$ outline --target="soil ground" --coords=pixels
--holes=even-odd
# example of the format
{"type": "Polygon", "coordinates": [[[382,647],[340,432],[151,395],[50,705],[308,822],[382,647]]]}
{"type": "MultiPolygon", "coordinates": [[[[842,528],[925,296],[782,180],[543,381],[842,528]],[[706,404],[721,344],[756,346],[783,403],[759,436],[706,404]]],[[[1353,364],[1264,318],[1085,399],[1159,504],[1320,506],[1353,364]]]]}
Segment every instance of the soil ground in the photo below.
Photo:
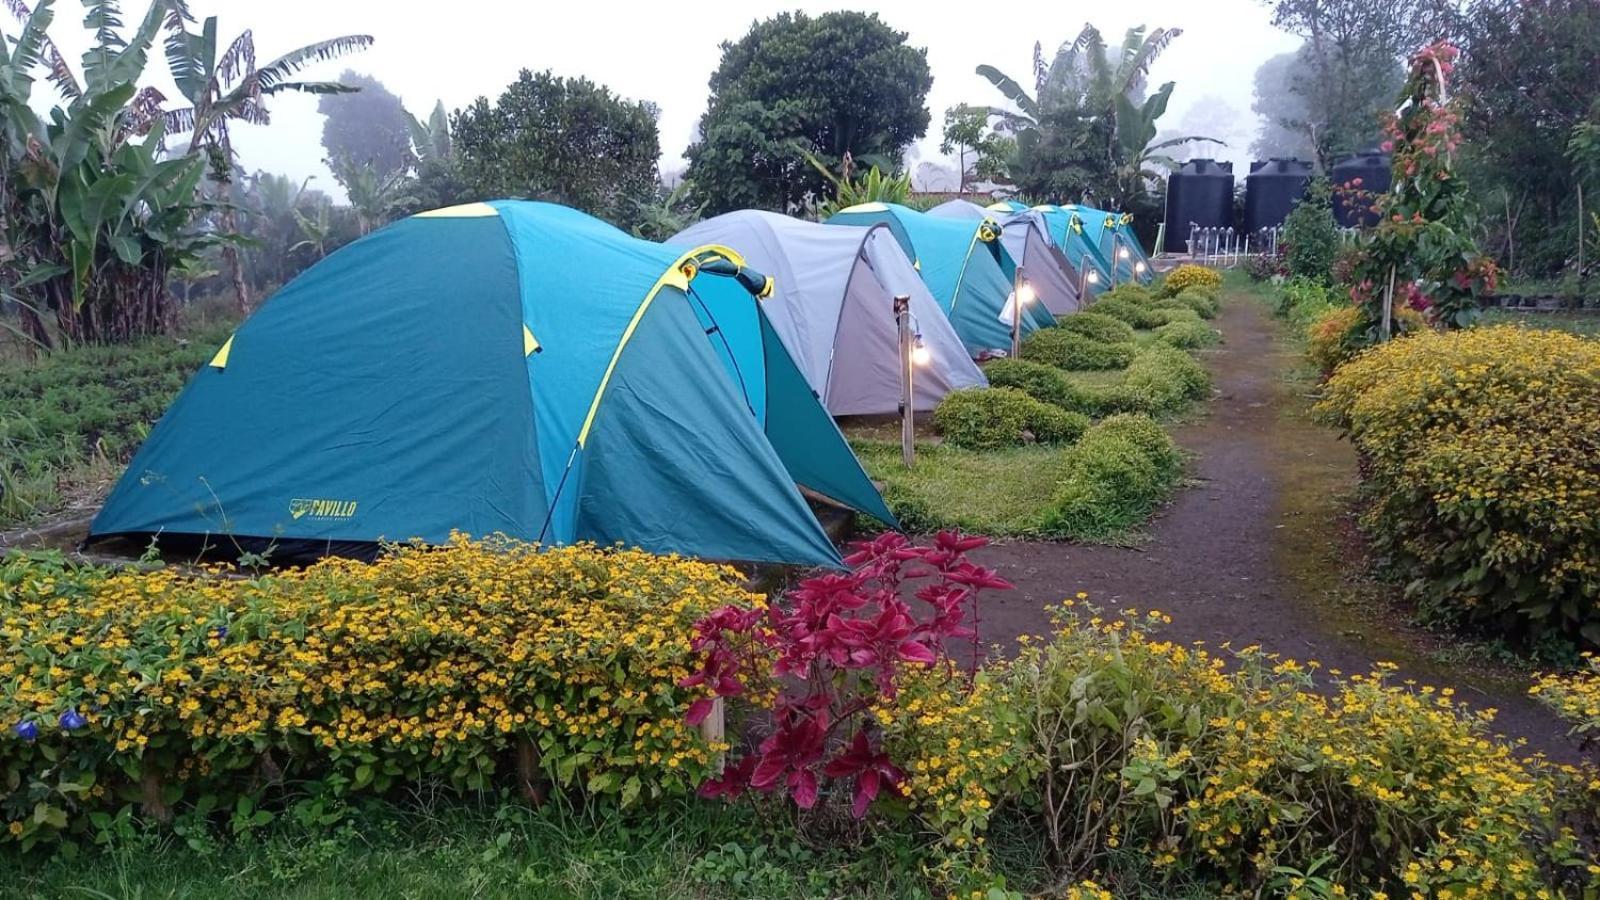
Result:
{"type": "Polygon", "coordinates": [[[1367,672],[1379,660],[1399,664],[1398,678],[1451,687],[1472,706],[1498,708],[1497,727],[1509,737],[1526,739],[1528,749],[1568,762],[1579,755],[1560,721],[1525,695],[1526,679],[1481,666],[1446,666],[1436,659],[1452,642],[1411,626],[1391,596],[1395,590],[1368,577],[1348,512],[1356,474],[1355,453],[1330,430],[1309,422],[1305,380],[1296,378],[1297,353],[1259,302],[1235,292],[1215,323],[1225,336],[1222,348],[1206,354],[1217,392],[1205,418],[1175,428],[1175,439],[1191,454],[1190,481],[1148,527],[1148,540],[1124,547],[1016,541],[997,543],[974,554],[975,561],[997,569],[1018,588],[985,596],[982,611],[982,638],[1008,645],[1019,635],[1049,633],[1049,607],[1082,590],[1101,608],[1161,609],[1174,619],[1162,634],[1173,639],[1241,648],[1253,644],[1282,655],[1350,673],[1367,672]]]}

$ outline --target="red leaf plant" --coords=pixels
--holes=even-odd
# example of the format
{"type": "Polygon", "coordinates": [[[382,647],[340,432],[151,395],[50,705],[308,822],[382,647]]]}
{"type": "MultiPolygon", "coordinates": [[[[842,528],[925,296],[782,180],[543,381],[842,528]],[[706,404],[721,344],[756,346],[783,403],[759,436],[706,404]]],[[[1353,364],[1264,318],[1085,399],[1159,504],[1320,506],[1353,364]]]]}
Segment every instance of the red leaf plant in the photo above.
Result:
{"type": "Polygon", "coordinates": [[[852,545],[848,573],[827,573],[802,580],[782,601],[764,609],[729,606],[714,611],[696,624],[692,647],[699,656],[699,668],[680,685],[707,691],[689,707],[688,722],[696,725],[711,712],[715,699],[742,696],[769,707],[772,730],[753,752],[729,761],[722,774],[701,785],[701,796],[737,798],[749,790],[766,793],[783,791],[803,810],[814,807],[828,782],[853,781],[851,812],[860,819],[880,793],[897,785],[905,776],[884,751],[872,710],[894,702],[907,669],[942,666],[956,672],[946,646],[953,640],[971,639],[974,669],[979,661],[977,598],[983,590],[1011,590],[1011,583],[966,559],[968,553],[987,544],[987,539],[950,531],[937,534],[931,546],[915,546],[895,532],[852,545]]]}

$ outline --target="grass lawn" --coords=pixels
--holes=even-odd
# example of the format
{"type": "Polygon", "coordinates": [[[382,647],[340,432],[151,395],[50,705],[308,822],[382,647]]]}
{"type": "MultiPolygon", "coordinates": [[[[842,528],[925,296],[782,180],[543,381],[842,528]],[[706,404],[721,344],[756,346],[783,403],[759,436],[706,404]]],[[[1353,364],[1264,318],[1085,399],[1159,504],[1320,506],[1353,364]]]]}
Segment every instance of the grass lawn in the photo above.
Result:
{"type": "Polygon", "coordinates": [[[227,327],[215,327],[182,340],[167,336],[119,347],[86,347],[58,351],[38,361],[0,361],[0,528],[58,510],[75,486],[88,481],[108,481],[118,472],[193,373],[208,360],[226,337],[227,327]]]}
{"type": "Polygon", "coordinates": [[[899,443],[858,439],[852,443],[868,474],[885,485],[884,494],[908,528],[921,531],[954,526],[972,532],[992,535],[1021,536],[1039,533],[1042,514],[1056,490],[1067,450],[1059,447],[1031,446],[984,453],[931,444],[918,444],[915,468],[904,468],[899,443]]]}
{"type": "Polygon", "coordinates": [[[1483,324],[1515,324],[1533,328],[1562,330],[1590,337],[1600,336],[1600,313],[1554,312],[1523,312],[1501,309],[1493,309],[1484,313],[1483,324]]]}
{"type": "Polygon", "coordinates": [[[582,898],[667,900],[694,898],[929,897],[914,861],[920,858],[915,836],[884,833],[866,847],[814,849],[798,841],[783,815],[765,823],[747,804],[733,806],[690,799],[667,801],[654,810],[623,814],[609,807],[577,811],[554,802],[536,811],[513,805],[462,806],[459,799],[441,800],[438,810],[425,811],[374,802],[345,814],[337,825],[306,828],[286,819],[236,839],[190,829],[185,837],[133,831],[106,848],[51,858],[19,858],[13,850],[0,857],[4,897],[181,898],[293,897],[302,900],[358,898],[582,898]]]}

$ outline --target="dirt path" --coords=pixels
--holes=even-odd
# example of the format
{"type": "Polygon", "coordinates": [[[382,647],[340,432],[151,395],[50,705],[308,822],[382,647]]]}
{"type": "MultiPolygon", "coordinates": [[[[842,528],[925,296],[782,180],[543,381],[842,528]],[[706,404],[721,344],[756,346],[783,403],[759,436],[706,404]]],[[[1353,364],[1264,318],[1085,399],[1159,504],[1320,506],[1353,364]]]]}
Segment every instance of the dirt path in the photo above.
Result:
{"type": "Polygon", "coordinates": [[[998,543],[975,556],[1017,584],[1017,590],[985,599],[983,636],[996,642],[1049,631],[1047,607],[1081,590],[1107,610],[1126,605],[1168,612],[1174,620],[1164,633],[1174,639],[1242,647],[1257,643],[1268,651],[1352,673],[1368,671],[1379,660],[1399,663],[1402,677],[1456,688],[1471,704],[1499,708],[1498,726],[1509,736],[1527,738],[1529,747],[1563,760],[1576,758],[1576,747],[1563,737],[1566,727],[1523,694],[1523,685],[1510,678],[1439,664],[1431,654],[1446,642],[1394,621],[1395,614],[1364,614],[1361,606],[1388,608],[1369,595],[1380,588],[1350,569],[1362,565],[1351,553],[1345,496],[1354,484],[1354,453],[1330,431],[1305,421],[1306,403],[1292,378],[1293,357],[1260,303],[1249,297],[1231,296],[1216,323],[1226,338],[1222,348],[1207,355],[1217,393],[1205,419],[1175,429],[1175,438],[1191,455],[1192,480],[1150,526],[1149,541],[1133,548],[1024,542],[998,543]]]}

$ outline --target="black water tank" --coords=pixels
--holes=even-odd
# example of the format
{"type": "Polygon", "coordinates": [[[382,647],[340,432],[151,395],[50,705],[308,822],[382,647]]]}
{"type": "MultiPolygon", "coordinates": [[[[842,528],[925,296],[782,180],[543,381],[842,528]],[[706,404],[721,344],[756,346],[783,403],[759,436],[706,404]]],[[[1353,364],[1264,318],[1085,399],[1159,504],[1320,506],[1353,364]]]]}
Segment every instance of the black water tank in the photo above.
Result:
{"type": "Polygon", "coordinates": [[[1378,195],[1387,192],[1392,182],[1391,156],[1378,151],[1370,151],[1353,155],[1336,163],[1331,170],[1331,182],[1334,189],[1334,212],[1339,225],[1343,227],[1370,227],[1376,224],[1378,216],[1371,208],[1378,195]]]}
{"type": "Polygon", "coordinates": [[[1304,193],[1313,173],[1312,163],[1295,159],[1273,159],[1266,162],[1252,162],[1251,172],[1246,179],[1246,197],[1244,217],[1244,228],[1247,233],[1280,226],[1304,193]]]}
{"type": "Polygon", "coordinates": [[[1231,162],[1219,162],[1209,159],[1195,159],[1183,163],[1178,171],[1169,176],[1166,200],[1166,226],[1163,251],[1177,253],[1187,252],[1191,226],[1214,228],[1232,226],[1234,182],[1231,162]]]}

